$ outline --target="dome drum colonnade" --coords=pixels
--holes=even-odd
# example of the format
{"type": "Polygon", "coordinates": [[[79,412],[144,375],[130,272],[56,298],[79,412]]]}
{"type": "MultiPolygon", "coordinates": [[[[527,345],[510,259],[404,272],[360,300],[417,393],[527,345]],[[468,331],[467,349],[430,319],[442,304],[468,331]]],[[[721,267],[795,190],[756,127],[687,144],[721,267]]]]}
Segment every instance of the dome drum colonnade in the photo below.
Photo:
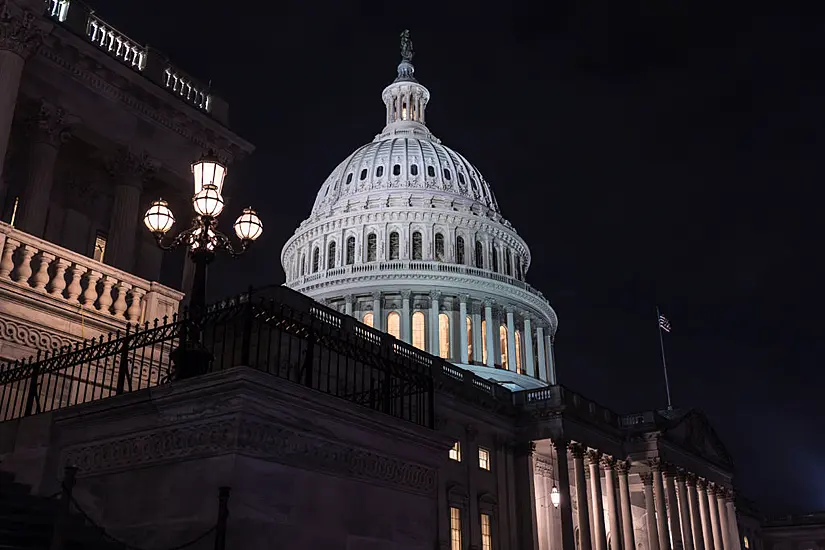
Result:
{"type": "Polygon", "coordinates": [[[556,315],[543,295],[524,282],[531,258],[529,248],[499,211],[494,195],[480,172],[458,153],[441,144],[423,123],[430,92],[414,79],[411,45],[398,67],[398,78],[383,91],[387,126],[372,142],[356,150],[331,173],[319,192],[311,213],[284,247],[281,258],[289,286],[429,352],[465,366],[477,374],[522,388],[533,388],[555,383],[552,347],[557,324],[556,315]]]}

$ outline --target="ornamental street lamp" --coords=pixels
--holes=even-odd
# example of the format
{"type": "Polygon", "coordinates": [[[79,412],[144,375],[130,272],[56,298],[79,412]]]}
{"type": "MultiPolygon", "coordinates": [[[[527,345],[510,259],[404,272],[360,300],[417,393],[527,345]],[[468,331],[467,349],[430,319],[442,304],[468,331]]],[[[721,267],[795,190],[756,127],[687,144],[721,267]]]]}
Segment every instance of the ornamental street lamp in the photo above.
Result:
{"type": "Polygon", "coordinates": [[[173,378],[178,379],[196,375],[208,368],[209,354],[200,343],[200,331],[195,327],[206,306],[206,281],[207,267],[214,259],[218,251],[223,251],[233,258],[243,254],[253,242],[260,237],[263,231],[262,223],[253,208],[245,208],[232,226],[241,244],[237,249],[228,237],[217,229],[217,219],[225,207],[221,193],[227,168],[210,152],[192,165],[194,184],[193,208],[196,214],[191,225],[169,241],[165,237],[176,221],[166,201],[160,199],[153,202],[144,216],[144,223],[154,236],[159,247],[167,251],[183,246],[187,247],[189,256],[195,267],[194,280],[189,302],[190,318],[194,325],[186,331],[185,343],[179,348],[173,378]]]}

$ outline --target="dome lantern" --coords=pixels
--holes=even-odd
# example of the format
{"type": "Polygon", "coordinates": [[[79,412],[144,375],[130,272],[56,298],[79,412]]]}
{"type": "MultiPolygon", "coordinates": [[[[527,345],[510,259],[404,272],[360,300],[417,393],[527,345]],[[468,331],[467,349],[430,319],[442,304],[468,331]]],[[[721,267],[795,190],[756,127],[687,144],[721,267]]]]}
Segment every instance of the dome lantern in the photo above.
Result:
{"type": "Polygon", "coordinates": [[[411,62],[414,52],[408,29],[401,33],[401,55],[402,59],[397,68],[397,76],[393,83],[385,89],[382,95],[387,111],[385,132],[397,126],[406,127],[424,125],[425,121],[424,114],[430,93],[425,87],[418,83],[414,76],[414,67],[411,62]]]}

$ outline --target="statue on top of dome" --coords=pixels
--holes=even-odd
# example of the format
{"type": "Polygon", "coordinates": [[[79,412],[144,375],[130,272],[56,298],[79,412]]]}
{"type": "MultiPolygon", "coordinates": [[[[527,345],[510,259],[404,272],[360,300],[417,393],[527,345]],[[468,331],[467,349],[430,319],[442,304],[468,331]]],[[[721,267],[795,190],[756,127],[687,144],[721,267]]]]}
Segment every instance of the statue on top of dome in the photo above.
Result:
{"type": "Polygon", "coordinates": [[[412,42],[410,38],[410,32],[407,28],[400,34],[401,40],[401,44],[400,48],[402,60],[407,62],[411,62],[415,52],[414,51],[412,42]]]}

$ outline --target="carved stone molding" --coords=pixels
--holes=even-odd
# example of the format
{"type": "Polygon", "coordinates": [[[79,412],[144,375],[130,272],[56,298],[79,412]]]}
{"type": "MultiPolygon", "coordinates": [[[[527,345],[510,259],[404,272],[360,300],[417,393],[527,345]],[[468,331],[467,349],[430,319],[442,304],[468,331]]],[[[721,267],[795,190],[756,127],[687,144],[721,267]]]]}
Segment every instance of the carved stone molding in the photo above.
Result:
{"type": "Polygon", "coordinates": [[[76,344],[76,340],[66,337],[50,331],[27,325],[23,323],[0,317],[0,337],[4,340],[9,341],[35,349],[44,350],[50,350],[76,344]]]}
{"type": "Polygon", "coordinates": [[[0,50],[10,51],[25,59],[38,50],[43,40],[44,30],[39,27],[37,17],[31,11],[17,11],[10,7],[7,0],[1,0],[0,5],[0,50]]]}
{"type": "Polygon", "coordinates": [[[65,142],[69,139],[71,127],[76,124],[80,120],[75,117],[66,113],[63,109],[52,104],[44,100],[41,100],[34,115],[28,120],[29,126],[29,135],[34,143],[44,143],[56,147],[65,142]]]}
{"type": "Polygon", "coordinates": [[[630,462],[627,460],[617,460],[616,463],[616,468],[617,472],[621,475],[625,475],[629,474],[630,470],[630,462]]]}
{"type": "Polygon", "coordinates": [[[120,147],[112,154],[106,158],[106,167],[109,174],[117,183],[140,186],[156,172],[159,167],[159,163],[150,157],[143,151],[134,150],[127,147],[120,147]]]}
{"type": "Polygon", "coordinates": [[[210,456],[217,453],[236,452],[249,454],[298,468],[316,470],[394,486],[407,491],[431,495],[436,489],[436,473],[433,469],[365,450],[295,432],[282,427],[233,417],[195,424],[165,428],[106,441],[70,447],[64,451],[63,463],[78,466],[81,476],[95,476],[108,472],[128,469],[133,467],[210,456]]]}
{"type": "Polygon", "coordinates": [[[536,455],[534,462],[534,472],[538,475],[545,477],[553,477],[553,472],[552,463],[549,461],[540,458],[536,455]]]}
{"type": "Polygon", "coordinates": [[[605,470],[611,470],[611,471],[615,469],[616,462],[615,458],[609,455],[601,455],[601,464],[605,470]]]}
{"type": "Polygon", "coordinates": [[[697,485],[697,476],[694,474],[687,472],[685,474],[685,481],[688,487],[696,487],[697,485]]]}
{"type": "Polygon", "coordinates": [[[640,472],[639,475],[643,485],[648,486],[652,486],[653,482],[653,473],[651,472],[640,472]]]}
{"type": "Polygon", "coordinates": [[[574,459],[583,459],[585,451],[581,445],[577,443],[569,443],[568,447],[574,459]]]}
{"type": "Polygon", "coordinates": [[[599,451],[592,449],[586,450],[585,456],[587,460],[588,465],[594,464],[599,465],[602,455],[599,451]]]}
{"type": "Polygon", "coordinates": [[[412,294],[410,290],[406,289],[402,290],[401,291],[401,296],[403,300],[409,300],[412,294]]]}

